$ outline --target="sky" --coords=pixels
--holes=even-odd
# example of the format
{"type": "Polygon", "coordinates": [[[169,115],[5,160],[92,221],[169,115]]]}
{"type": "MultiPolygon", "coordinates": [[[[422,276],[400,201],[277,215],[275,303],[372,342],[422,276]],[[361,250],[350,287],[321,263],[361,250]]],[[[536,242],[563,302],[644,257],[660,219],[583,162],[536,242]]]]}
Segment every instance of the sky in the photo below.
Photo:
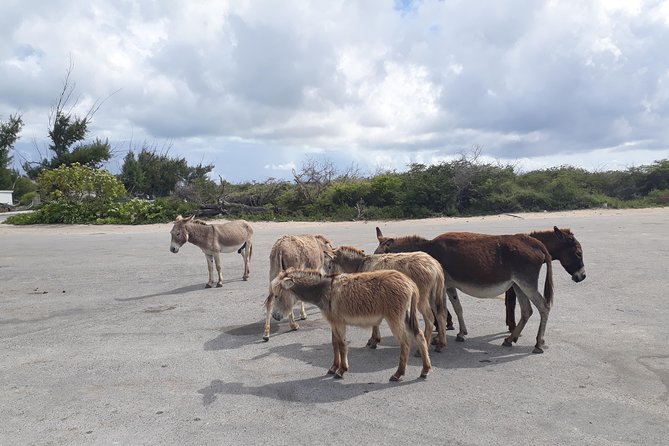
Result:
{"type": "Polygon", "coordinates": [[[669,1],[589,0],[298,1],[204,1],[3,0],[0,4],[0,122],[19,112],[25,124],[14,155],[16,165],[23,159],[35,161],[46,153],[49,116],[69,71],[73,88],[72,113],[83,116],[95,104],[101,104],[90,127],[90,137],[108,139],[116,156],[105,167],[118,173],[125,153],[147,147],[198,163],[215,165],[213,174],[234,182],[287,178],[307,160],[329,161],[342,170],[352,167],[369,174],[388,169],[403,171],[409,163],[437,164],[480,149],[482,161],[510,163],[520,172],[569,164],[591,170],[626,169],[669,157],[669,1]]]}

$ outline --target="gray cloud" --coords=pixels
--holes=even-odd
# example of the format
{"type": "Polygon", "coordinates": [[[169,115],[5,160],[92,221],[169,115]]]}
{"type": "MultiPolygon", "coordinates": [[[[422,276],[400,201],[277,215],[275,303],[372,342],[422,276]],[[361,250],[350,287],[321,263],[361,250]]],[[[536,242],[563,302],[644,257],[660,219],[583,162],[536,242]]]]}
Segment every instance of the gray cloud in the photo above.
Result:
{"type": "Polygon", "coordinates": [[[9,2],[0,15],[0,120],[19,110],[28,120],[21,150],[32,153],[25,140],[43,141],[50,106],[57,98],[71,57],[78,96],[77,110],[86,110],[96,100],[107,98],[94,120],[93,132],[126,147],[133,141],[172,145],[172,151],[196,162],[215,162],[220,173],[230,178],[259,179],[272,174],[265,166],[299,165],[306,153],[323,153],[344,164],[352,160],[372,169],[381,163],[400,168],[411,160],[439,161],[473,146],[482,146],[485,155],[505,160],[522,160],[532,167],[563,160],[587,167],[600,167],[602,154],[610,154],[617,168],[630,161],[642,163],[669,156],[669,55],[669,2],[553,1],[518,0],[509,2],[291,2],[222,3],[218,2],[117,2],[97,1],[9,2]]]}

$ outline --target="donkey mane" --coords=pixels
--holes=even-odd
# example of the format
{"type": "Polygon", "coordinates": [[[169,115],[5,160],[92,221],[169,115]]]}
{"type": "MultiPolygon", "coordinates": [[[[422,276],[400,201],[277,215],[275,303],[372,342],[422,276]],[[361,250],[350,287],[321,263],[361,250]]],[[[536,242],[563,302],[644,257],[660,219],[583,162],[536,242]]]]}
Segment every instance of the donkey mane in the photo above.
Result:
{"type": "Polygon", "coordinates": [[[322,235],[314,235],[313,237],[320,240],[325,244],[333,245],[329,239],[322,235]]]}
{"type": "MultiPolygon", "coordinates": [[[[546,236],[551,234],[555,231],[551,230],[545,230],[541,231],[534,231],[529,234],[531,236],[541,236],[543,235],[546,236]]],[[[561,231],[569,236],[573,236],[573,235],[570,228],[560,228],[560,232],[561,231]]]]}
{"type": "Polygon", "coordinates": [[[399,241],[402,243],[413,244],[420,243],[428,241],[429,240],[425,238],[420,236],[414,235],[408,235],[410,236],[394,237],[395,242],[399,241]]]}
{"type": "Polygon", "coordinates": [[[359,256],[365,256],[365,255],[364,251],[359,249],[352,246],[341,246],[337,249],[341,252],[345,254],[351,254],[359,256]]]}
{"type": "Polygon", "coordinates": [[[208,223],[202,220],[193,219],[188,223],[192,223],[195,224],[208,226],[208,223]]]}
{"type": "Polygon", "coordinates": [[[290,276],[290,277],[298,279],[321,279],[329,276],[323,275],[320,271],[312,269],[298,269],[293,267],[289,267],[289,268],[279,274],[283,278],[290,276]]]}

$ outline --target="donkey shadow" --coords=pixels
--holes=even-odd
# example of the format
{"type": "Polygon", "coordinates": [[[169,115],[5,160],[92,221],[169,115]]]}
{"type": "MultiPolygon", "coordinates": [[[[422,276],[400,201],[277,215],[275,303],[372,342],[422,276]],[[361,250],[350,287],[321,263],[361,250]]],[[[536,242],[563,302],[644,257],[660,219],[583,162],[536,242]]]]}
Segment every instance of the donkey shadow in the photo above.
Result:
{"type": "Polygon", "coordinates": [[[411,380],[406,378],[399,382],[375,383],[346,383],[340,380],[335,380],[332,376],[324,375],[315,377],[298,380],[273,383],[257,386],[252,386],[239,382],[233,382],[227,383],[219,379],[212,380],[208,386],[197,391],[202,397],[203,405],[207,406],[216,401],[219,396],[228,395],[250,395],[258,397],[269,398],[285,402],[308,403],[321,403],[345,401],[369,393],[382,390],[420,383],[426,380],[419,378],[411,380]],[[328,383],[332,385],[325,387],[328,383]]]}
{"type": "MultiPolygon", "coordinates": [[[[178,295],[185,294],[197,291],[206,290],[205,286],[201,284],[192,285],[181,287],[171,290],[145,295],[135,297],[123,298],[115,298],[114,300],[122,302],[133,301],[156,297],[166,296],[171,295],[178,295]]],[[[243,280],[240,278],[235,278],[233,279],[227,279],[223,281],[223,285],[224,284],[235,282],[240,282],[243,280]]]]}

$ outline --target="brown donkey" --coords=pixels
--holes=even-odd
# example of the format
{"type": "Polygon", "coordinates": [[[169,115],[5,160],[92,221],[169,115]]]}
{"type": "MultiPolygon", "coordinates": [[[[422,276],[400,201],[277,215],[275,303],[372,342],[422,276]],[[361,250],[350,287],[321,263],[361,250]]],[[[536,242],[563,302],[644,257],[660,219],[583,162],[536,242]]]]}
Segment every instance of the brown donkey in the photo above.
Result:
{"type": "MultiPolygon", "coordinates": [[[[545,245],[553,260],[559,260],[564,269],[571,275],[573,281],[577,283],[582,281],[586,278],[586,274],[583,259],[583,253],[581,245],[572,233],[570,229],[560,229],[555,225],[553,230],[530,232],[530,236],[540,241],[545,245]]],[[[516,327],[515,317],[516,295],[512,287],[506,293],[505,297],[506,315],[506,323],[510,331],[513,331],[516,327]]]]}
{"type": "Polygon", "coordinates": [[[282,315],[292,310],[292,300],[296,299],[316,305],[331,326],[334,358],[333,363],[327,373],[341,379],[344,373],[349,370],[347,353],[346,332],[347,325],[367,327],[379,325],[382,320],[386,320],[393,334],[400,344],[400,360],[398,370],[391,376],[390,381],[398,381],[405,373],[412,337],[416,341],[421,354],[423,365],[420,377],[425,378],[431,370],[431,366],[426,339],[420,330],[416,312],[416,306],[419,295],[418,289],[414,282],[405,275],[397,271],[388,270],[328,276],[313,270],[296,270],[291,268],[279,274],[272,282],[271,289],[275,296],[276,308],[282,315]]]}
{"type": "MultiPolygon", "coordinates": [[[[331,242],[325,237],[321,235],[290,235],[280,237],[274,244],[270,253],[270,271],[269,276],[270,288],[268,296],[265,301],[266,314],[263,337],[264,342],[270,340],[270,318],[272,314],[273,296],[271,289],[271,282],[280,272],[292,267],[299,269],[309,269],[322,270],[324,261],[324,251],[332,250],[331,242]]],[[[296,331],[299,327],[291,310],[288,316],[291,329],[296,331]]],[[[300,319],[304,321],[307,317],[303,302],[300,302],[300,319]]],[[[297,302],[293,302],[292,307],[297,302]]]]}
{"type": "MultiPolygon", "coordinates": [[[[439,321],[435,348],[439,353],[446,345],[445,330],[446,324],[446,314],[444,302],[444,275],[441,265],[428,254],[421,252],[365,255],[364,251],[348,246],[341,246],[330,253],[326,252],[325,267],[325,273],[330,274],[364,272],[380,270],[394,270],[402,272],[415,282],[419,291],[419,298],[417,304],[417,308],[423,316],[424,324],[424,335],[428,341],[431,337],[435,316],[439,321]]],[[[381,340],[379,326],[373,326],[372,335],[367,344],[371,348],[375,348],[381,340]]]]}
{"type": "Polygon", "coordinates": [[[242,279],[247,280],[250,272],[249,264],[252,254],[252,240],[253,230],[250,224],[244,220],[238,220],[217,224],[209,224],[203,221],[193,219],[193,216],[184,218],[179,214],[171,231],[171,240],[170,251],[177,254],[180,247],[189,242],[199,247],[203,252],[206,258],[209,276],[206,288],[211,288],[212,286],[221,287],[223,281],[220,262],[220,252],[226,253],[236,251],[244,257],[244,271],[242,279]],[[213,272],[214,262],[217,273],[217,281],[215,280],[213,272]]]}
{"type": "Polygon", "coordinates": [[[536,239],[524,234],[510,235],[489,235],[469,233],[445,233],[430,240],[417,236],[410,236],[393,238],[384,236],[377,226],[377,237],[379,245],[374,253],[423,251],[438,260],[444,270],[446,291],[457,315],[460,328],[456,340],[463,341],[467,332],[457,292],[457,288],[472,296],[483,298],[496,297],[512,287],[516,293],[521,307],[522,315],[518,326],[504,341],[503,345],[508,346],[517,341],[527,321],[532,313],[531,302],[537,307],[541,318],[533,353],[543,353],[544,334],[553,297],[552,260],[545,246],[536,239]],[[547,266],[543,297],[537,287],[540,270],[543,264],[547,266]]]}

